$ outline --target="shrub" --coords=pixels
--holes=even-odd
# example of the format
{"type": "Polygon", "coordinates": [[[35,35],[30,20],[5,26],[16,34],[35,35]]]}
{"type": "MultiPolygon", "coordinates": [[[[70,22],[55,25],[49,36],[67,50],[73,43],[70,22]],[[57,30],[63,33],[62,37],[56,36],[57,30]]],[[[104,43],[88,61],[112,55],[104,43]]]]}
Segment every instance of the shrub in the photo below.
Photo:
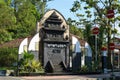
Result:
{"type": "Polygon", "coordinates": [[[87,72],[89,71],[89,70],[87,66],[85,65],[81,67],[80,72],[84,72],[82,73],[87,72]]]}
{"type": "Polygon", "coordinates": [[[16,48],[9,48],[5,47],[7,48],[0,48],[0,67],[13,67],[13,64],[17,62],[18,49],[16,48]]]}
{"type": "Polygon", "coordinates": [[[96,62],[92,63],[92,71],[94,72],[98,72],[100,69],[100,65],[99,61],[94,61],[96,62]]]}
{"type": "Polygon", "coordinates": [[[43,71],[43,69],[40,62],[34,59],[34,55],[32,53],[24,52],[23,54],[23,58],[21,58],[21,60],[19,62],[20,72],[30,72],[28,73],[32,72],[36,72],[43,71]]]}

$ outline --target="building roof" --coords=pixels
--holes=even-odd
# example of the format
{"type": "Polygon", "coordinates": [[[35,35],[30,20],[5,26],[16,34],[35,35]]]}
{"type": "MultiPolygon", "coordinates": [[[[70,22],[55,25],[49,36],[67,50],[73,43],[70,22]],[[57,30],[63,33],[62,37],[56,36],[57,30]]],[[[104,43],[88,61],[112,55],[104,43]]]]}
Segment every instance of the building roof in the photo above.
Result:
{"type": "MultiPolygon", "coordinates": [[[[19,39],[15,39],[5,43],[1,44],[0,43],[0,48],[11,47],[11,48],[15,47],[19,47],[20,43],[26,38],[17,38],[19,39]]],[[[32,38],[33,37],[28,37],[28,43],[32,38]]]]}
{"type": "Polygon", "coordinates": [[[114,38],[118,41],[116,42],[115,43],[115,49],[119,49],[120,51],[120,45],[119,41],[120,43],[120,38],[116,37],[114,38]]]}
{"type": "MultiPolygon", "coordinates": [[[[20,43],[26,38],[19,38],[5,43],[4,44],[0,44],[0,48],[9,47],[19,47],[20,43]]],[[[80,41],[81,46],[85,46],[85,43],[86,41],[82,39],[78,36],[71,34],[70,35],[70,39],[73,35],[74,36],[80,41]]],[[[115,49],[120,49],[120,44],[115,44],[115,49]]],[[[33,37],[31,36],[29,37],[28,38],[28,44],[30,41],[33,37]]],[[[120,38],[116,38],[119,40],[120,40],[120,38]]]]}
{"type": "Polygon", "coordinates": [[[82,39],[78,36],[73,34],[70,34],[70,38],[73,39],[71,37],[73,36],[77,38],[80,42],[81,47],[82,46],[85,46],[86,41],[82,39]]]}

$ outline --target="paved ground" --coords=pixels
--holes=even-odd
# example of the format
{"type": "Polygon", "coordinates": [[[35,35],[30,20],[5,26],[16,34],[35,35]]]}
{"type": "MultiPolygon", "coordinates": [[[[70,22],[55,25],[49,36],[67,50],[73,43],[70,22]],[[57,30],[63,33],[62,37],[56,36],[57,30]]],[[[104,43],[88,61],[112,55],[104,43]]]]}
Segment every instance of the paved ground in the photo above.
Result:
{"type": "MultiPolygon", "coordinates": [[[[0,80],[103,80],[103,78],[107,78],[111,77],[111,73],[107,74],[103,74],[89,75],[63,75],[59,76],[61,75],[57,76],[59,75],[55,76],[23,76],[19,77],[5,76],[0,76],[0,80]]],[[[119,78],[115,79],[117,80],[120,80],[120,74],[120,72],[114,72],[115,76],[118,76],[119,78]]]]}
{"type": "MultiPolygon", "coordinates": [[[[111,73],[107,74],[103,74],[89,75],[66,75],[62,76],[64,75],[60,76],[38,76],[34,77],[36,76],[32,76],[30,77],[31,76],[27,77],[23,76],[25,77],[21,77],[28,80],[103,80],[103,78],[107,78],[111,77],[111,73]]],[[[120,77],[120,72],[116,72],[114,73],[115,75],[116,76],[120,77]]],[[[118,79],[116,80],[120,80],[120,79],[118,79]]]]}

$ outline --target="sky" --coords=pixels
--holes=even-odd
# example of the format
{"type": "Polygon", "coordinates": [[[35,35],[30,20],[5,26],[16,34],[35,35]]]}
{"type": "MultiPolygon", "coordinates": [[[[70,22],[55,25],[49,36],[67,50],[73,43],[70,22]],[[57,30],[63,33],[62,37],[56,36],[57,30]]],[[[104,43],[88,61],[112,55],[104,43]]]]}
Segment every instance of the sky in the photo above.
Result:
{"type": "Polygon", "coordinates": [[[75,19],[76,17],[74,16],[76,15],[71,12],[70,11],[71,7],[72,9],[72,4],[73,4],[75,0],[54,0],[49,2],[48,2],[47,6],[48,5],[47,7],[50,9],[55,9],[61,13],[65,18],[67,20],[70,16],[70,18],[75,19]]]}

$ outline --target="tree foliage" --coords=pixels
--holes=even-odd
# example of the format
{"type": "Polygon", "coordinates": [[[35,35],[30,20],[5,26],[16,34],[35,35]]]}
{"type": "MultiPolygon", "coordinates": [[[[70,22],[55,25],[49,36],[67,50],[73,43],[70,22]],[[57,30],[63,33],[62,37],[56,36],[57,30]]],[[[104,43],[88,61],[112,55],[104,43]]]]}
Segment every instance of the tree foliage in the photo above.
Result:
{"type": "Polygon", "coordinates": [[[0,44],[5,42],[8,41],[9,41],[16,38],[26,37],[32,35],[34,35],[36,32],[36,26],[37,20],[38,22],[43,15],[47,9],[46,6],[47,6],[46,3],[52,0],[0,0],[0,27],[0,44]]]}
{"type": "Polygon", "coordinates": [[[17,62],[17,55],[18,51],[17,50],[19,49],[15,48],[10,48],[4,47],[6,48],[1,48],[0,51],[0,67],[13,67],[13,64],[17,62]]]}
{"type": "Polygon", "coordinates": [[[75,21],[70,18],[69,17],[67,21],[70,27],[70,33],[78,36],[83,39],[83,30],[77,27],[78,26],[74,24],[75,21]]]}
{"type": "Polygon", "coordinates": [[[36,25],[36,20],[37,22],[36,16],[38,15],[35,7],[29,0],[14,0],[15,2],[14,1],[15,8],[14,6],[15,11],[15,15],[17,20],[16,25],[17,26],[15,31],[13,32],[18,33],[13,37],[25,37],[29,35],[30,34],[34,34],[35,33],[36,25]]]}
{"type": "MultiPolygon", "coordinates": [[[[83,24],[86,25],[88,23],[93,24],[93,28],[96,23],[99,27],[100,27],[104,29],[106,32],[103,31],[105,35],[109,35],[106,33],[110,32],[114,32],[114,31],[112,31],[111,30],[113,30],[114,27],[113,24],[117,21],[119,21],[119,10],[118,6],[120,6],[120,1],[118,0],[79,0],[81,1],[76,0],[75,2],[74,0],[73,7],[71,9],[72,12],[76,13],[76,15],[79,19],[80,20],[76,22],[80,24],[79,25],[83,24]],[[112,10],[110,9],[114,10],[115,16],[114,18],[109,19],[106,17],[107,13],[107,10],[112,10]],[[108,29],[111,28],[110,31],[108,31],[110,30],[108,29]]],[[[116,29],[115,30],[115,33],[116,31],[117,33],[116,29]]]]}
{"type": "MultiPolygon", "coordinates": [[[[111,60],[109,59],[111,59],[109,47],[109,43],[115,38],[111,36],[118,33],[117,32],[116,28],[115,30],[116,26],[114,25],[117,21],[117,24],[120,24],[119,21],[120,14],[119,16],[120,11],[119,9],[120,5],[120,1],[118,0],[76,0],[75,2],[74,0],[73,6],[70,10],[75,13],[76,13],[76,15],[79,19],[79,21],[75,21],[81,25],[81,24],[84,25],[91,24],[93,27],[97,25],[98,27],[99,25],[100,31],[100,32],[98,36],[99,43],[98,41],[99,50],[99,52],[103,44],[104,45],[108,47],[108,64],[112,64],[110,62],[111,60]],[[112,18],[108,18],[106,17],[108,9],[109,10],[114,10],[115,16],[112,18]],[[105,38],[107,38],[107,42],[106,40],[105,38]]],[[[92,29],[93,28],[89,29],[92,30],[92,29]]],[[[85,29],[86,31],[86,28],[85,29]]]]}
{"type": "Polygon", "coordinates": [[[0,17],[0,43],[2,43],[8,41],[12,39],[12,32],[9,32],[9,29],[11,29],[15,28],[16,18],[14,15],[14,10],[7,5],[9,4],[3,1],[5,0],[1,0],[0,5],[0,14],[1,12],[0,17]]]}

